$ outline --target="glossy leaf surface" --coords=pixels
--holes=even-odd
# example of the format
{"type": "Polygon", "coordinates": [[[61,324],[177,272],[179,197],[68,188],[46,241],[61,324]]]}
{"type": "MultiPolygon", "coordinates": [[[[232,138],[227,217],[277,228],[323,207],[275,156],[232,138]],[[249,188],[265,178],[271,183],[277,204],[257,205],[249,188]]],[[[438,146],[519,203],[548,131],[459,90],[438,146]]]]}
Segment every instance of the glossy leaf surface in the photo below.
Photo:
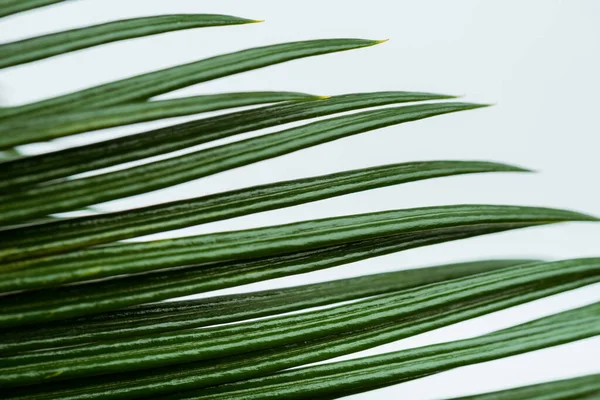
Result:
{"type": "Polygon", "coordinates": [[[308,363],[325,360],[387,343],[526,302],[586,285],[596,278],[575,278],[572,282],[561,284],[557,282],[548,286],[534,285],[474,299],[457,304],[453,303],[446,307],[438,307],[423,313],[419,313],[392,323],[372,326],[364,330],[348,332],[342,335],[330,336],[316,340],[301,342],[264,351],[252,352],[220,359],[219,364],[213,361],[189,363],[126,374],[99,376],[89,381],[69,381],[52,385],[47,383],[42,386],[35,386],[11,391],[15,399],[55,399],[70,400],[111,398],[116,399],[142,398],[193,389],[203,388],[220,384],[268,375],[274,372],[308,363]]]}
{"type": "Polygon", "coordinates": [[[532,262],[532,260],[488,260],[482,261],[439,266],[378,274],[301,286],[202,299],[174,302],[158,303],[128,308],[96,316],[65,321],[34,328],[7,331],[0,333],[0,353],[11,352],[69,345],[100,340],[104,340],[220,324],[277,314],[392,292],[431,283],[532,262]]]}
{"type": "Polygon", "coordinates": [[[3,0],[0,6],[0,17],[5,17],[14,14],[54,4],[63,2],[68,0],[3,0]]]}
{"type": "MultiPolygon", "coordinates": [[[[152,368],[163,366],[222,357],[270,348],[366,328],[392,322],[417,313],[478,297],[483,297],[519,287],[568,278],[594,277],[600,280],[600,259],[581,259],[549,263],[520,265],[398,292],[328,309],[200,330],[190,330],[94,344],[0,358],[0,384],[6,387],[95,375],[152,368]]],[[[582,332],[594,332],[600,330],[600,321],[597,317],[600,307],[596,306],[592,312],[595,316],[588,331],[582,326],[582,332]]]]}
{"type": "Polygon", "coordinates": [[[458,398],[454,400],[511,400],[532,399],[555,400],[588,399],[600,398],[600,374],[596,374],[557,381],[516,388],[503,391],[493,392],[458,398]]]}
{"type": "Polygon", "coordinates": [[[135,103],[77,112],[56,114],[51,116],[43,116],[24,120],[8,121],[0,126],[0,147],[12,147],[25,144],[54,139],[79,133],[143,122],[239,107],[286,101],[317,100],[322,97],[301,93],[285,92],[251,92],[247,93],[231,93],[199,96],[177,99],[135,103]]]}
{"type": "Polygon", "coordinates": [[[139,166],[95,176],[51,184],[0,197],[0,223],[20,221],[59,212],[72,211],[97,203],[149,192],[189,181],[317,145],[376,129],[449,113],[478,108],[483,106],[466,103],[443,103],[411,106],[363,112],[316,122],[310,124],[211,148],[180,156],[139,166]]]}
{"type": "Polygon", "coordinates": [[[388,211],[317,220],[253,229],[209,234],[182,238],[141,243],[131,243],[79,251],[63,255],[59,255],[4,264],[0,269],[4,278],[0,283],[0,291],[6,292],[55,286],[66,283],[89,280],[110,276],[146,272],[159,269],[230,260],[237,260],[280,255],[361,241],[370,239],[417,232],[423,233],[461,226],[482,225],[495,226],[505,224],[538,225],[569,221],[597,221],[593,217],[570,211],[554,209],[527,207],[483,205],[457,205],[388,211]]]}
{"type": "Polygon", "coordinates": [[[497,359],[583,339],[600,334],[600,303],[548,317],[501,331],[471,339],[434,345],[353,360],[299,369],[249,381],[231,384],[218,388],[197,393],[186,393],[165,397],[172,400],[210,399],[233,399],[237,400],[285,398],[303,399],[312,398],[328,398],[358,393],[414,379],[453,368],[497,359]]]}
{"type": "Polygon", "coordinates": [[[309,41],[286,43],[244,50],[136,76],[30,104],[3,110],[0,117],[8,118],[31,117],[37,115],[51,114],[69,111],[103,107],[137,101],[144,101],[152,97],[196,84],[247,71],[301,58],[372,46],[381,41],[358,39],[326,39],[309,41]]]}
{"type": "Polygon", "coordinates": [[[341,265],[408,249],[531,226],[527,224],[512,223],[508,224],[464,226],[426,232],[419,232],[365,240],[342,245],[334,245],[314,250],[290,253],[284,255],[234,262],[225,262],[209,266],[198,266],[117,278],[105,281],[80,284],[26,293],[5,296],[0,322],[3,327],[12,327],[110,311],[123,307],[236,286],[259,281],[309,272],[341,265]]]}
{"type": "MultiPolygon", "coordinates": [[[[178,15],[166,15],[129,19],[60,32],[0,45],[0,68],[4,68],[38,60],[82,49],[117,41],[185,29],[254,23],[258,21],[224,15],[206,14],[180,14],[178,15]]],[[[21,3],[28,3],[24,0],[17,0],[21,3]]],[[[51,0],[43,3],[53,3],[51,0]]],[[[0,6],[1,13],[4,7],[0,6]]]]}
{"type": "Polygon", "coordinates": [[[120,212],[57,221],[23,228],[0,231],[0,261],[24,259],[104,243],[195,225],[308,202],[371,189],[436,177],[485,172],[525,172],[520,168],[502,164],[472,161],[431,161],[381,166],[259,186],[120,212]]]}
{"type": "Polygon", "coordinates": [[[9,162],[0,163],[0,189],[23,186],[69,176],[84,172],[167,153],[238,134],[298,121],[372,107],[410,102],[451,98],[451,96],[416,92],[374,92],[334,96],[334,97],[316,102],[299,102],[274,105],[207,118],[105,141],[27,157],[9,162]]]}

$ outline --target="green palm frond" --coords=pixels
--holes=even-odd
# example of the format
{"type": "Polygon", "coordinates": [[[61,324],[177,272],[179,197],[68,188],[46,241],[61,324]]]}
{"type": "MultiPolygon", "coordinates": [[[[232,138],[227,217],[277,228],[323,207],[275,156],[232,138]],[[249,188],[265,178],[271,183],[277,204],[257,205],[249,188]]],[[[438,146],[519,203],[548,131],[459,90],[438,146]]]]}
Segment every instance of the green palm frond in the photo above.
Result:
{"type": "Polygon", "coordinates": [[[166,302],[142,305],[73,320],[68,320],[40,327],[36,326],[0,335],[0,353],[8,353],[18,351],[69,345],[102,339],[113,339],[151,333],[165,332],[232,322],[272,315],[387,293],[436,282],[489,271],[514,265],[533,263],[533,260],[517,260],[510,259],[472,262],[392,272],[302,286],[195,300],[166,302]]]}
{"type": "MultiPolygon", "coordinates": [[[[461,280],[442,282],[438,285],[410,290],[324,311],[243,324],[197,331],[182,331],[169,335],[157,335],[155,339],[163,342],[156,346],[144,347],[153,337],[148,336],[123,342],[104,342],[94,346],[68,348],[62,351],[48,351],[41,353],[39,357],[28,355],[5,358],[3,372],[8,374],[6,380],[28,379],[28,374],[19,377],[19,371],[30,371],[32,364],[42,361],[36,369],[57,367],[62,360],[76,360],[79,355],[88,362],[96,361],[100,363],[112,357],[135,357],[137,349],[142,362],[167,364],[170,357],[191,357],[189,352],[176,352],[177,347],[169,345],[172,339],[186,338],[190,341],[192,334],[201,344],[194,347],[206,357],[209,351],[233,354],[227,357],[220,357],[217,363],[211,358],[203,362],[188,362],[167,368],[154,368],[146,370],[139,364],[134,373],[121,373],[119,382],[111,375],[96,377],[91,384],[85,381],[80,385],[71,385],[65,390],[58,390],[53,396],[64,398],[96,397],[101,398],[109,392],[116,398],[131,398],[129,391],[145,391],[135,395],[162,394],[186,389],[201,388],[266,375],[274,371],[335,357],[377,346],[491,312],[596,282],[598,277],[578,278],[548,287],[537,283],[531,285],[526,282],[536,281],[534,277],[525,277],[527,271],[522,271],[517,279],[523,284],[514,290],[502,290],[506,285],[492,281],[503,274],[484,274],[489,278],[478,295],[451,293],[452,285],[460,284],[461,280]],[[307,324],[303,332],[310,332],[313,339],[297,341],[260,350],[260,342],[252,342],[253,337],[270,335],[279,328],[279,337],[285,340],[290,333],[297,333],[286,324],[293,320],[303,322],[315,320],[318,324],[307,324]],[[440,307],[433,307],[425,301],[418,302],[412,307],[396,310],[394,301],[386,307],[387,299],[413,298],[413,294],[425,291],[433,294],[437,288],[444,288],[449,296],[439,300],[456,299],[440,307]],[[396,318],[387,318],[385,323],[370,323],[381,315],[372,316],[368,306],[379,303],[379,312],[395,313],[396,318]],[[355,329],[343,329],[343,334],[321,327],[324,322],[330,328],[348,319],[354,323],[355,329]],[[240,341],[228,341],[233,336],[240,335],[245,344],[252,344],[257,351],[236,351],[233,346],[240,345],[240,341]],[[132,346],[132,351],[119,351],[121,343],[132,346]],[[173,351],[164,358],[158,356],[160,349],[173,351]],[[103,355],[113,345],[118,353],[103,355]],[[210,347],[214,343],[223,343],[218,347],[210,347]],[[353,311],[350,315],[351,319],[346,316],[347,311],[353,311]],[[265,330],[258,331],[258,325],[265,330]]],[[[582,320],[579,313],[549,318],[558,322],[569,322],[569,334],[576,340],[585,337],[585,328],[580,332],[574,332],[577,321],[587,322],[594,332],[600,329],[597,323],[598,311],[597,305],[587,320],[582,320]]],[[[564,266],[573,271],[588,268],[599,260],[576,260],[549,265],[559,269],[564,266]]],[[[65,373],[85,375],[86,373],[71,363],[72,368],[62,369],[65,373]]],[[[548,267],[546,263],[533,265],[532,270],[548,267]]],[[[46,379],[60,380],[64,378],[57,374],[46,379]]],[[[195,346],[185,340],[179,343],[179,349],[187,342],[190,347],[195,346]]],[[[89,367],[87,373],[95,374],[99,370],[89,367]]],[[[11,382],[4,381],[4,386],[11,386],[11,382]]],[[[430,353],[437,354],[437,346],[430,353]]],[[[135,362],[136,358],[128,358],[129,362],[135,362]]],[[[545,331],[553,327],[544,326],[545,331]]],[[[124,362],[120,367],[128,368],[124,362]]],[[[477,281],[481,281],[480,277],[474,276],[477,281]]]]}
{"type": "Polygon", "coordinates": [[[0,259],[10,261],[66,251],[76,248],[99,244],[216,221],[243,215],[290,206],[366,190],[432,178],[484,172],[528,172],[521,168],[503,164],[485,162],[447,161],[431,161],[388,165],[327,175],[252,187],[244,189],[113,213],[76,218],[46,224],[1,231],[0,259]]]}
{"type": "MultiPolygon", "coordinates": [[[[259,21],[224,15],[205,14],[195,15],[194,14],[168,15],[138,18],[114,22],[27,39],[7,44],[0,45],[0,68],[4,68],[43,59],[62,54],[112,42],[179,30],[198,28],[255,23],[259,21]]],[[[3,12],[2,6],[0,6],[0,12],[3,12]]],[[[27,2],[21,0],[21,4],[27,2]]]]}
{"type": "Polygon", "coordinates": [[[324,310],[311,312],[200,330],[186,330],[168,334],[146,335],[116,342],[91,343],[83,347],[73,347],[5,357],[0,360],[0,385],[9,387],[34,383],[42,379],[46,381],[60,380],[119,372],[136,371],[170,365],[218,358],[262,350],[329,336],[335,336],[350,331],[363,331],[373,326],[394,322],[418,313],[483,296],[534,284],[545,279],[560,280],[561,276],[575,275],[600,279],[600,259],[592,259],[509,267],[497,272],[486,273],[396,293],[324,310]]]}
{"type": "Polygon", "coordinates": [[[0,17],[5,17],[14,14],[50,5],[67,1],[68,0],[4,0],[0,5],[0,17]]]}
{"type": "Polygon", "coordinates": [[[78,210],[83,207],[120,198],[141,194],[179,184],[227,170],[283,155],[320,144],[383,127],[400,124],[443,114],[473,109],[482,106],[466,103],[439,103],[401,107],[381,110],[367,111],[311,123],[306,125],[232,143],[197,151],[192,153],[121,170],[84,178],[57,182],[30,188],[0,197],[0,223],[17,222],[54,213],[78,210]]]}
{"type": "Polygon", "coordinates": [[[36,292],[35,299],[25,294],[8,295],[4,312],[0,316],[0,323],[4,326],[15,326],[48,320],[54,320],[118,309],[122,307],[237,286],[244,284],[324,269],[374,257],[414,248],[524,227],[527,225],[497,226],[482,226],[457,227],[443,230],[370,239],[341,245],[333,245],[315,250],[287,253],[280,256],[220,263],[207,267],[202,265],[133,276],[118,277],[107,281],[92,282],[36,292]]]}
{"type": "Polygon", "coordinates": [[[169,399],[211,399],[293,398],[300,399],[328,398],[363,392],[458,367],[501,358],[587,338],[600,334],[600,326],[597,321],[600,316],[600,303],[533,321],[525,324],[472,339],[427,346],[370,357],[283,372],[266,377],[225,385],[212,389],[177,394],[162,398],[169,399]]]}
{"type": "Polygon", "coordinates": [[[465,397],[459,398],[462,400],[510,400],[531,399],[560,400],[577,399],[590,400],[600,397],[600,374],[597,374],[553,382],[545,383],[503,391],[465,397]]]}
{"type": "MultiPolygon", "coordinates": [[[[0,108],[0,386],[3,397],[22,400],[161,399],[328,399],[366,391],[466,366],[600,335],[600,304],[594,304],[474,338],[313,366],[307,364],[329,360],[560,293],[600,282],[600,257],[549,261],[518,259],[483,260],[375,274],[292,287],[168,302],[161,301],[339,266],[409,249],[530,227],[567,222],[593,222],[599,219],[579,212],[550,208],[484,204],[450,205],[381,211],[153,241],[121,242],[130,239],[409,182],[476,173],[529,172],[524,168],[495,162],[450,160],[390,164],[250,187],[114,212],[99,212],[86,216],[56,218],[54,214],[75,211],[100,203],[151,192],[373,130],[487,106],[450,100],[455,96],[422,92],[390,91],[324,96],[282,91],[213,94],[166,100],[152,98],[189,86],[293,60],[373,46],[382,41],[359,39],[320,39],[253,48],[127,78],[37,102],[0,108]],[[223,113],[95,143],[24,156],[17,146],[73,136],[97,130],[214,111],[223,113]],[[235,136],[274,127],[272,132],[239,140],[235,136]],[[205,143],[211,147],[173,154],[205,143]],[[210,143],[225,138],[234,139],[223,145],[210,143]]],[[[258,21],[214,14],[174,14],[111,22],[0,45],[0,69],[112,42],[185,29],[254,23],[258,21]]],[[[597,375],[464,398],[473,399],[595,398],[600,392],[597,375]]],[[[65,1],[5,0],[0,6],[1,17],[65,1]]]]}
{"type": "Polygon", "coordinates": [[[246,106],[258,105],[268,103],[305,100],[318,100],[323,97],[301,93],[279,92],[253,92],[249,93],[233,93],[197,96],[186,98],[128,104],[80,112],[65,113],[28,119],[24,121],[18,119],[14,122],[9,121],[0,126],[0,135],[8,138],[17,133],[17,137],[10,139],[8,146],[12,146],[54,139],[79,133],[143,122],[153,121],[171,117],[175,117],[246,106]]]}
{"type": "Polygon", "coordinates": [[[401,92],[378,92],[335,96],[326,100],[306,102],[286,103],[212,117],[106,141],[23,158],[2,164],[0,171],[0,189],[23,186],[51,180],[163,154],[235,135],[308,119],[367,108],[402,103],[451,98],[451,96],[423,93],[401,92]]]}
{"type": "MultiPolygon", "coordinates": [[[[353,39],[329,39],[299,42],[285,43],[240,51],[140,75],[34,103],[2,110],[0,114],[1,119],[28,118],[32,116],[104,107],[138,101],[144,101],[158,95],[203,82],[297,59],[373,46],[382,42],[375,40],[353,39]]],[[[0,143],[0,148],[5,146],[5,143],[0,143]]]]}
{"type": "Polygon", "coordinates": [[[177,267],[195,264],[208,264],[221,261],[249,259],[317,249],[395,235],[410,234],[426,235],[430,232],[475,225],[479,228],[483,225],[487,227],[519,228],[568,221],[595,221],[596,219],[579,213],[550,209],[506,206],[470,205],[459,205],[388,211],[317,220],[246,230],[217,233],[181,238],[87,249],[67,254],[23,260],[4,264],[0,269],[4,278],[0,283],[0,291],[7,292],[56,286],[66,283],[90,280],[111,276],[148,272],[169,267],[177,267]]]}

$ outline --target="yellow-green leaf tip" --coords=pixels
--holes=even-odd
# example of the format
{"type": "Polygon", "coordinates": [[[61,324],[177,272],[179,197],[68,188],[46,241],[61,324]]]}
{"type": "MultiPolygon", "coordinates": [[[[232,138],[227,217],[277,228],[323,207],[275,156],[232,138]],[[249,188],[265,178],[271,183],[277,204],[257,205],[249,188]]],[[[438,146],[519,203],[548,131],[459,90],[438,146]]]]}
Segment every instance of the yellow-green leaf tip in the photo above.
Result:
{"type": "Polygon", "coordinates": [[[333,96],[316,96],[316,99],[319,100],[324,100],[329,99],[333,96]]]}
{"type": "Polygon", "coordinates": [[[493,104],[476,103],[471,103],[474,107],[472,108],[485,108],[493,106],[493,104]]]}
{"type": "Polygon", "coordinates": [[[365,44],[363,46],[369,47],[384,43],[388,41],[389,41],[389,39],[379,40],[372,40],[364,39],[365,44]]]}
{"type": "Polygon", "coordinates": [[[249,23],[262,23],[266,21],[264,20],[249,20],[248,24],[249,23]]]}

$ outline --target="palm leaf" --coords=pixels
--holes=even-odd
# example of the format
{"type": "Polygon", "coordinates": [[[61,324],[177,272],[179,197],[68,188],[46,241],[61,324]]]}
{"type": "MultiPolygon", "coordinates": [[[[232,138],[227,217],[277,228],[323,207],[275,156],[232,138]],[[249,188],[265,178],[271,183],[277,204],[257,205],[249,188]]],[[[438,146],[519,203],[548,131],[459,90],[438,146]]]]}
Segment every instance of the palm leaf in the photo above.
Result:
{"type": "Polygon", "coordinates": [[[526,207],[477,205],[460,205],[388,211],[302,222],[270,227],[210,234],[191,237],[142,243],[132,243],[86,250],[60,255],[8,263],[1,267],[4,277],[0,284],[0,291],[6,292],[55,286],[66,283],[89,280],[110,276],[144,272],[178,266],[279,255],[291,252],[303,251],[375,238],[409,233],[433,231],[460,226],[513,224],[528,225],[541,225],[569,221],[597,221],[593,217],[565,210],[526,207]]]}
{"type": "Polygon", "coordinates": [[[583,339],[600,334],[600,302],[593,305],[537,320],[533,325],[525,324],[487,335],[461,341],[423,347],[353,360],[299,369],[274,375],[197,392],[184,393],[166,397],[171,400],[218,399],[238,400],[257,398],[329,398],[363,392],[458,367],[506,357],[561,344],[583,339]]]}
{"type": "MultiPolygon", "coordinates": [[[[142,337],[54,350],[39,351],[34,353],[5,357],[0,360],[0,385],[7,387],[111,373],[152,368],[169,365],[217,358],[266,349],[351,331],[360,331],[369,327],[398,320],[417,313],[482,296],[486,296],[512,289],[570,276],[578,278],[593,276],[600,280],[600,259],[581,259],[561,262],[521,265],[461,278],[377,297],[328,309],[243,323],[235,325],[154,335],[146,335],[142,337]]],[[[596,307],[588,333],[600,331],[600,323],[597,318],[600,307],[596,307]]]]}
{"type": "Polygon", "coordinates": [[[388,324],[373,326],[365,330],[309,341],[300,342],[264,351],[246,353],[236,356],[222,358],[218,364],[211,360],[205,362],[189,363],[144,371],[116,375],[96,376],[93,380],[73,381],[55,384],[12,389],[9,393],[18,399],[59,399],[68,400],[112,398],[117,399],[135,398],[201,388],[267,375],[295,366],[328,359],[366,349],[421,333],[539,298],[575,288],[588,283],[585,279],[579,279],[575,283],[557,284],[545,289],[538,284],[526,289],[506,292],[474,299],[447,307],[440,307],[388,324]]]}
{"type": "Polygon", "coordinates": [[[51,325],[9,331],[0,334],[0,353],[11,352],[69,345],[94,341],[172,331],[232,322],[277,314],[387,293],[404,289],[521,264],[532,263],[532,260],[487,260],[482,261],[439,266],[371,275],[354,278],[288,288],[186,301],[161,303],[132,307],[96,316],[80,318],[51,325]]]}
{"type": "Polygon", "coordinates": [[[227,192],[120,212],[63,220],[0,232],[0,259],[6,261],[30,258],[92,245],[110,242],[194,225],[308,202],[361,191],[430,178],[482,172],[523,172],[523,169],[507,165],[483,162],[445,161],[432,161],[389,165],[253,187],[227,192]]]}
{"type": "Polygon", "coordinates": [[[89,205],[148,192],[207,176],[230,169],[286,154],[320,144],[383,127],[395,125],[449,113],[478,108],[483,106],[467,103],[442,103],[410,106],[381,110],[367,111],[316,122],[310,124],[199,151],[185,155],[101,175],[50,184],[25,190],[13,194],[0,197],[0,223],[21,221],[54,213],[76,210],[89,205]]]}
{"type": "Polygon", "coordinates": [[[557,400],[580,399],[587,399],[591,400],[600,396],[600,374],[596,374],[568,379],[512,389],[498,392],[488,393],[464,397],[459,398],[462,400],[509,400],[532,399],[557,400]]]}
{"type": "Polygon", "coordinates": [[[318,100],[323,98],[302,93],[280,92],[252,92],[248,93],[232,93],[198,96],[178,99],[128,104],[82,112],[65,113],[51,116],[44,116],[30,119],[23,121],[18,119],[14,122],[9,121],[0,127],[0,147],[11,147],[29,143],[49,140],[79,133],[161,119],[245,106],[288,101],[311,100],[318,100]]]}
{"type": "Polygon", "coordinates": [[[148,99],[154,96],[192,85],[243,72],[296,59],[376,45],[382,41],[357,39],[329,39],[287,43],[245,50],[153,72],[109,83],[58,97],[4,110],[0,113],[0,117],[11,117],[45,115],[69,111],[103,107],[148,99]]]}
{"type": "MultiPolygon", "coordinates": [[[[67,400],[159,398],[182,399],[334,398],[422,377],[455,368],[600,335],[600,303],[470,339],[309,367],[310,363],[329,360],[600,281],[600,258],[543,262],[527,260],[495,260],[437,266],[251,293],[158,303],[162,300],[329,268],[413,248],[516,229],[572,221],[598,221],[594,217],[571,211],[547,208],[491,205],[452,205],[376,212],[133,244],[118,241],[412,181],[479,172],[517,172],[526,170],[503,164],[469,161],[436,161],[393,164],[252,187],[136,209],[67,219],[53,215],[168,187],[371,130],[484,106],[447,101],[397,107],[401,103],[451,99],[448,95],[394,91],[344,95],[328,98],[289,92],[232,93],[153,101],[155,96],[203,82],[301,58],[372,46],[382,41],[355,39],[322,39],[253,48],[131,77],[29,104],[0,108],[0,151],[5,158],[0,164],[0,327],[0,387],[10,399],[67,400]],[[215,116],[60,151],[22,156],[16,146],[130,124],[266,103],[279,103],[215,116]],[[277,132],[199,150],[186,150],[200,144],[276,126],[277,132]],[[320,117],[330,117],[287,129],[281,125],[320,117]],[[160,162],[147,158],[162,155],[160,162]],[[185,149],[184,155],[168,154],[185,149]]],[[[111,22],[0,45],[0,69],[116,41],[190,28],[258,22],[229,16],[197,14],[156,16],[111,22]]],[[[593,376],[484,395],[480,398],[593,397],[599,389],[593,376]]],[[[34,0],[6,0],[0,4],[0,17],[62,1],[34,0]]]]}
{"type": "Polygon", "coordinates": [[[4,307],[0,316],[0,327],[11,327],[98,313],[117,309],[128,306],[231,287],[264,280],[309,272],[332,267],[408,249],[525,227],[526,223],[513,223],[511,224],[486,224],[470,226],[458,226],[453,228],[364,240],[343,245],[334,245],[314,250],[290,253],[280,256],[270,257],[234,262],[226,262],[208,266],[198,266],[118,278],[110,280],[62,287],[35,292],[35,297],[28,293],[5,296],[4,307]]]}
{"type": "MultiPolygon", "coordinates": [[[[180,14],[178,15],[166,15],[129,19],[97,25],[41,36],[0,45],[0,68],[4,68],[47,58],[66,53],[112,42],[185,29],[254,23],[262,21],[252,20],[225,15],[205,14],[180,14]]],[[[6,13],[5,9],[0,5],[0,13],[6,13]]],[[[43,3],[55,3],[48,0],[43,3]]],[[[21,4],[27,1],[20,0],[21,4]]]]}
{"type": "Polygon", "coordinates": [[[366,108],[400,103],[451,98],[453,96],[413,92],[378,92],[336,96],[316,102],[300,102],[280,104],[208,118],[83,146],[75,147],[59,151],[31,156],[0,164],[0,189],[4,189],[61,178],[76,174],[162,154],[243,133],[327,115],[366,108]]]}
{"type": "Polygon", "coordinates": [[[67,0],[3,0],[2,4],[0,4],[0,17],[5,17],[14,14],[54,4],[59,3],[66,1],[67,0]]]}

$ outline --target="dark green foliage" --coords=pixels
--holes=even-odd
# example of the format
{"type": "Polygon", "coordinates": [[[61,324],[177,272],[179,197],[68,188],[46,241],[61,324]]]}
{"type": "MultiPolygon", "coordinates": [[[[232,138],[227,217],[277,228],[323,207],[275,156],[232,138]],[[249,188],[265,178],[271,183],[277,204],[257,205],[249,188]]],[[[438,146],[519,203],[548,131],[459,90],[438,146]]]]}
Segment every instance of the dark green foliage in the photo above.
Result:
{"type": "Polygon", "coordinates": [[[460,398],[463,400],[510,400],[533,399],[556,400],[585,399],[591,400],[596,398],[600,398],[600,374],[597,374],[553,382],[545,383],[503,391],[470,396],[460,398]]]}
{"type": "MultiPolygon", "coordinates": [[[[202,14],[179,15],[168,15],[152,17],[138,18],[114,22],[27,39],[11,43],[0,45],[0,69],[50,57],[77,50],[117,41],[161,33],[185,29],[231,25],[254,23],[258,21],[224,15],[202,14]]],[[[16,12],[19,8],[16,4],[11,8],[7,5],[0,5],[0,13],[16,12]]],[[[24,10],[28,3],[34,5],[34,1],[16,0],[21,4],[20,9],[24,10]]],[[[10,2],[17,3],[13,0],[3,0],[4,3],[10,2]]],[[[45,3],[55,3],[58,1],[45,1],[45,3]]],[[[41,6],[42,1],[36,1],[41,6]]]]}
{"type": "MultiPolygon", "coordinates": [[[[324,39],[272,45],[239,51],[128,78],[29,104],[0,108],[0,386],[4,398],[24,400],[177,399],[328,399],[366,391],[461,367],[600,335],[600,303],[478,337],[317,366],[305,365],[343,356],[600,281],[600,258],[588,258],[546,262],[518,259],[488,260],[404,270],[308,285],[190,300],[160,301],[329,268],[400,251],[511,230],[573,221],[592,222],[596,217],[561,209],[498,205],[451,205],[376,212],[171,239],[128,243],[123,240],[414,181],[481,172],[527,172],[524,168],[484,161],[434,161],[391,164],[245,188],[141,208],[70,218],[53,215],[168,187],[376,129],[486,106],[448,100],[454,96],[430,93],[395,91],[349,94],[330,97],[283,91],[215,94],[168,100],[153,100],[155,96],[200,83],[301,58],[373,46],[383,41],[356,39],[324,39]],[[260,106],[81,146],[24,157],[17,146],[124,125],[246,106],[260,106]],[[291,128],[173,156],[169,153],[241,134],[306,121],[291,128]]],[[[0,45],[0,69],[121,40],[185,29],[259,22],[230,16],[199,14],[154,16],[106,23],[0,45]]],[[[598,375],[475,396],[468,399],[547,399],[598,398],[598,375]]],[[[0,17],[63,1],[33,0],[4,0],[0,5],[0,17]]]]}

